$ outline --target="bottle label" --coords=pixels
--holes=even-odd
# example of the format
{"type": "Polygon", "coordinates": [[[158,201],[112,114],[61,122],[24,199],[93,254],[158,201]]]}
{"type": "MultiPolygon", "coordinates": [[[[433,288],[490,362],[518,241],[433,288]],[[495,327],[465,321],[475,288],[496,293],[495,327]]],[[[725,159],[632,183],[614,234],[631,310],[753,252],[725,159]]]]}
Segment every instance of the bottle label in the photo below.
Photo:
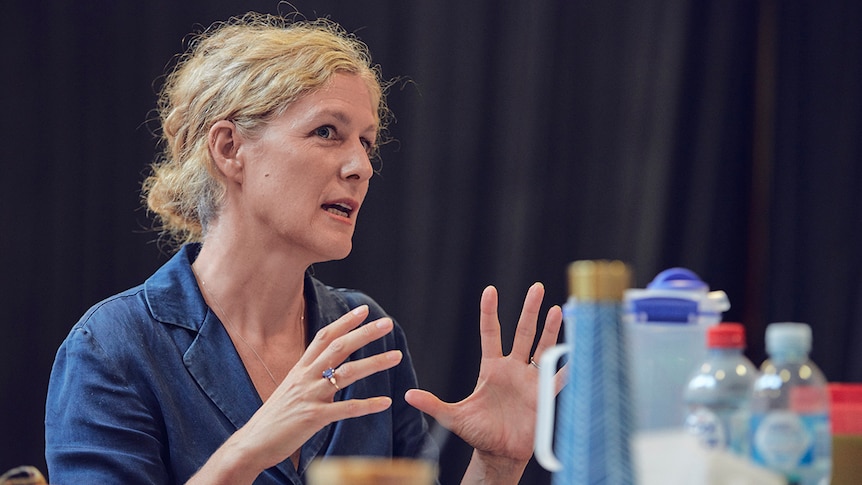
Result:
{"type": "Polygon", "coordinates": [[[697,437],[702,446],[713,449],[724,449],[728,440],[724,424],[718,415],[706,407],[699,407],[687,416],[685,425],[688,431],[697,437]]]}
{"type": "Polygon", "coordinates": [[[688,432],[696,436],[701,445],[708,449],[726,449],[738,455],[748,456],[749,452],[748,442],[748,433],[749,419],[748,414],[744,409],[732,408],[724,408],[712,409],[706,406],[698,406],[689,412],[686,418],[685,425],[688,432]]]}
{"type": "Polygon", "coordinates": [[[788,411],[774,411],[764,414],[752,415],[752,457],[755,462],[789,475],[801,468],[811,467],[818,461],[829,458],[831,451],[828,443],[829,427],[828,415],[822,414],[810,414],[802,415],[788,411]]]}

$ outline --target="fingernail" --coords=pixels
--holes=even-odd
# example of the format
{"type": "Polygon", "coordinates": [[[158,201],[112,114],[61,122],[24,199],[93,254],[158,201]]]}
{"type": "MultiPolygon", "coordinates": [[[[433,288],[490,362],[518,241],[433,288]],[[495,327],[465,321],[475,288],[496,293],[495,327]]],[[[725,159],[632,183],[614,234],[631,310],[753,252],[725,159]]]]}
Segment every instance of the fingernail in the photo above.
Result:
{"type": "Polygon", "coordinates": [[[368,306],[366,305],[360,305],[352,310],[352,314],[356,315],[360,315],[364,313],[367,310],[368,306]]]}
{"type": "Polygon", "coordinates": [[[391,352],[387,355],[387,356],[390,361],[396,362],[401,360],[402,358],[402,352],[399,350],[391,352]]]}
{"type": "Polygon", "coordinates": [[[379,320],[374,324],[379,328],[384,328],[389,326],[391,322],[392,321],[388,318],[383,318],[379,320]]]}

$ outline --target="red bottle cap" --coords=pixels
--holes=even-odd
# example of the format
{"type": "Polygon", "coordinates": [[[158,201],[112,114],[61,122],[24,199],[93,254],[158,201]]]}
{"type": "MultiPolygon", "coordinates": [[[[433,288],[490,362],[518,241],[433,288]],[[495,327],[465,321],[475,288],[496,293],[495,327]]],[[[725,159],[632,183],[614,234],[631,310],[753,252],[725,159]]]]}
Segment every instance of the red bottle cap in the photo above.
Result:
{"type": "Polygon", "coordinates": [[[710,348],[734,348],[745,349],[745,331],[744,327],[741,323],[731,322],[724,322],[709,327],[707,331],[707,346],[710,348]]]}

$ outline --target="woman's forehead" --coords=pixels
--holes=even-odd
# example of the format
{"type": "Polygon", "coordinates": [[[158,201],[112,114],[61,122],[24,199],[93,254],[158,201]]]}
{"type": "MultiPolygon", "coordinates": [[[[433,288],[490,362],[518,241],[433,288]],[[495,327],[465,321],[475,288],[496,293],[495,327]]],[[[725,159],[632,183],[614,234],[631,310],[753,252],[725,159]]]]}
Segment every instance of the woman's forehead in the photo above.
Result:
{"type": "Polygon", "coordinates": [[[370,113],[370,118],[376,126],[379,122],[379,111],[380,97],[364,78],[356,74],[345,72],[335,73],[324,85],[310,91],[296,100],[292,105],[300,105],[307,109],[312,107],[321,112],[325,111],[339,118],[364,116],[364,112],[370,113]]]}
{"type": "Polygon", "coordinates": [[[375,98],[372,90],[368,88],[367,84],[360,76],[352,74],[336,74],[325,85],[304,94],[285,107],[278,117],[284,120],[291,120],[295,123],[315,122],[327,119],[345,124],[356,125],[357,129],[364,131],[378,131],[380,122],[378,108],[379,100],[375,98]]]}

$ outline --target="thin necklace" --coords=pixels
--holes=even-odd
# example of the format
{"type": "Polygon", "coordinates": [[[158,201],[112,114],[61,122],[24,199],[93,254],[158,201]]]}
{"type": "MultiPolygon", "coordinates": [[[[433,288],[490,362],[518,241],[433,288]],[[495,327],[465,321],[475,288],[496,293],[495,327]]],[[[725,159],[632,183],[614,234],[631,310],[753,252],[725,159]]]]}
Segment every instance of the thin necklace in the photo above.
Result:
{"type": "MultiPolygon", "coordinates": [[[[215,304],[224,317],[224,321],[228,326],[232,333],[236,334],[239,338],[251,351],[266,371],[273,384],[277,387],[278,383],[270,369],[255,349],[231,323],[228,315],[209,289],[205,281],[201,278],[199,278],[203,289],[209,297],[215,304]]],[[[300,332],[304,335],[305,301],[304,296],[302,299],[302,306],[300,314],[300,332]]],[[[193,273],[197,276],[197,274],[193,269],[193,273]]]]}

